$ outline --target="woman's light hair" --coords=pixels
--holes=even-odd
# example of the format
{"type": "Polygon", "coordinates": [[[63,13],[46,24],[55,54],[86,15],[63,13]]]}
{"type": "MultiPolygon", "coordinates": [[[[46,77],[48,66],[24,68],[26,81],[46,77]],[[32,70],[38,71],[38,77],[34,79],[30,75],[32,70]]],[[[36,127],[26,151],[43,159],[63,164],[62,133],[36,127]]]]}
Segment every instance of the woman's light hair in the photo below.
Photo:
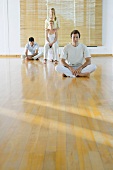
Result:
{"type": "Polygon", "coordinates": [[[52,8],[49,10],[54,12],[54,19],[56,22],[56,17],[55,10],[56,9],[52,8]]]}

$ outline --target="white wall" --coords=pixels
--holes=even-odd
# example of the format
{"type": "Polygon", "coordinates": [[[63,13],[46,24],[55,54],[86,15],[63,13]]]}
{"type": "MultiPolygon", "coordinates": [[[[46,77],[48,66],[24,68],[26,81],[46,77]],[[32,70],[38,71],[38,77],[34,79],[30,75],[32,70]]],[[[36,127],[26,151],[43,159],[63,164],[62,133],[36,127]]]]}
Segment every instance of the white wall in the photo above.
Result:
{"type": "Polygon", "coordinates": [[[24,50],[20,48],[20,3],[19,1],[21,0],[0,0],[0,9],[1,13],[0,26],[0,39],[1,37],[0,46],[0,55],[2,55],[7,54],[5,55],[12,54],[22,54],[20,53],[24,50]]]}
{"type": "MultiPolygon", "coordinates": [[[[0,0],[0,9],[1,13],[0,26],[0,39],[1,37],[0,46],[0,55],[17,54],[17,55],[22,53],[23,52],[23,48],[20,47],[20,0],[0,0]]],[[[103,19],[102,24],[103,22],[102,29],[102,42],[103,46],[99,47],[89,47],[91,54],[113,54],[113,8],[112,10],[113,4],[113,0],[103,0],[103,19]]]]}
{"type": "Polygon", "coordinates": [[[0,22],[0,54],[4,54],[9,53],[9,45],[8,38],[9,40],[8,33],[8,21],[7,12],[8,8],[7,4],[7,0],[1,0],[0,3],[0,9],[1,13],[0,22]]]}

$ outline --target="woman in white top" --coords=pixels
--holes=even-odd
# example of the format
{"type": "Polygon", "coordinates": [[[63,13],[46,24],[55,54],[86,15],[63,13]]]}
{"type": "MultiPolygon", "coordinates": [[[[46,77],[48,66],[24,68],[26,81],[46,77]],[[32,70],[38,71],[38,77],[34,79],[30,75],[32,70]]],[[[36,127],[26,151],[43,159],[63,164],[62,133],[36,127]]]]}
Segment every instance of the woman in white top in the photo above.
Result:
{"type": "Polygon", "coordinates": [[[49,18],[45,20],[45,29],[47,30],[49,26],[49,21],[51,20],[55,21],[54,22],[53,28],[55,29],[59,29],[60,28],[60,24],[58,19],[57,18],[55,13],[55,9],[53,8],[51,8],[49,14],[49,18]]]}
{"type": "Polygon", "coordinates": [[[45,65],[48,57],[49,60],[48,51],[48,50],[52,50],[53,52],[53,58],[49,59],[53,62],[54,60],[56,65],[58,61],[58,44],[57,40],[58,36],[57,30],[53,28],[54,23],[53,20],[50,20],[49,23],[49,29],[46,30],[46,42],[44,46],[44,63],[45,65]]]}

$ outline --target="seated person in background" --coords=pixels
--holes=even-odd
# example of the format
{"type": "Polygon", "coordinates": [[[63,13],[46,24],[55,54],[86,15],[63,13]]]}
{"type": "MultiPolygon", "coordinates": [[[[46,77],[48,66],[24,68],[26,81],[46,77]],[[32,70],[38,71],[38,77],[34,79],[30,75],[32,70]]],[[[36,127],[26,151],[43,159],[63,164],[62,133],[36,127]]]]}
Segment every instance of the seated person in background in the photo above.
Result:
{"type": "Polygon", "coordinates": [[[62,65],[57,65],[55,68],[56,71],[63,74],[61,75],[64,77],[89,77],[91,72],[95,71],[97,65],[91,64],[91,57],[88,50],[87,46],[86,46],[83,44],[79,43],[80,36],[80,32],[77,30],[75,30],[71,32],[71,38],[72,42],[71,43],[66,45],[63,50],[61,58],[61,61],[62,65]]]}
{"type": "Polygon", "coordinates": [[[21,58],[24,59],[26,58],[30,60],[39,60],[37,59],[43,55],[43,53],[39,53],[39,46],[35,41],[34,43],[34,39],[35,38],[31,37],[30,36],[29,41],[25,46],[25,55],[21,55],[21,58]]]}
{"type": "Polygon", "coordinates": [[[58,61],[58,41],[57,43],[58,34],[56,29],[53,29],[54,22],[55,21],[51,20],[49,22],[49,29],[46,30],[46,36],[45,34],[46,38],[46,42],[44,46],[44,64],[46,64],[47,58],[51,61],[53,62],[54,60],[56,65],[58,61]],[[53,57],[50,58],[49,54],[48,56],[48,51],[51,50],[52,48],[53,53],[53,57]]]}

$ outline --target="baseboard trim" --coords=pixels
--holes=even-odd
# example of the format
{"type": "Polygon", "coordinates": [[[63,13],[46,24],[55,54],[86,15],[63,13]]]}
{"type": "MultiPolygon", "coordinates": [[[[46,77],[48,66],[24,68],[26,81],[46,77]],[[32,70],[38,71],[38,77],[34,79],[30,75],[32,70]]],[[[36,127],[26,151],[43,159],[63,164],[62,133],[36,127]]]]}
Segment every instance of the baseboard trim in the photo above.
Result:
{"type": "Polygon", "coordinates": [[[112,57],[113,55],[113,54],[91,54],[92,57],[112,57]]]}
{"type": "MultiPolygon", "coordinates": [[[[91,54],[91,57],[113,57],[113,54],[91,54]]],[[[0,55],[0,58],[20,58],[21,55],[0,55]]]]}
{"type": "Polygon", "coordinates": [[[0,55],[0,58],[20,58],[21,55],[0,55]]]}

